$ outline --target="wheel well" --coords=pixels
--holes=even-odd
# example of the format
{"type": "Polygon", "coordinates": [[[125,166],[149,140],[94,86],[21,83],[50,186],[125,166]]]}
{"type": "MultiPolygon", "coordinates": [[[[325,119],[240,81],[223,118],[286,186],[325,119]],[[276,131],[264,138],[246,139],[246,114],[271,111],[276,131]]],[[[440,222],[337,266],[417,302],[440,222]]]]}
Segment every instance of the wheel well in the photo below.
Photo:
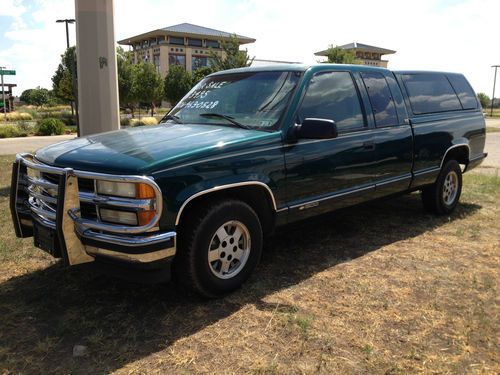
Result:
{"type": "Polygon", "coordinates": [[[447,161],[451,160],[455,160],[460,164],[468,165],[469,161],[469,148],[466,144],[462,146],[457,146],[453,148],[448,150],[443,160],[441,167],[443,167],[447,161]]]}
{"type": "Polygon", "coordinates": [[[272,199],[269,192],[263,187],[256,185],[247,185],[249,186],[244,186],[225,189],[205,194],[198,197],[189,202],[184,208],[180,214],[179,225],[181,225],[184,218],[188,217],[189,212],[201,205],[207,204],[216,200],[228,199],[236,199],[244,202],[254,209],[260,220],[264,234],[268,234],[273,231],[275,222],[275,211],[272,199]]]}

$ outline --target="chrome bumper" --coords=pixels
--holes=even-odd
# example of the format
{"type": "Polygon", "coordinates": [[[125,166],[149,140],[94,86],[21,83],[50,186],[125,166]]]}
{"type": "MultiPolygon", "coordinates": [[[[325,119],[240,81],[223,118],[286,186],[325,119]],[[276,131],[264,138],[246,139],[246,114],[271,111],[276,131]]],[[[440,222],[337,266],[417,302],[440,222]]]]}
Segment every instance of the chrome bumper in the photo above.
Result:
{"type": "Polygon", "coordinates": [[[162,209],[162,197],[161,190],[151,177],[127,175],[113,175],[89,172],[50,166],[39,162],[30,154],[18,154],[13,167],[11,191],[11,211],[17,237],[31,237],[35,229],[41,226],[48,229],[56,234],[55,242],[58,254],[70,265],[91,262],[97,257],[111,258],[121,262],[136,263],[149,263],[173,257],[176,252],[176,232],[161,232],[158,225],[162,209]],[[102,180],[124,182],[139,182],[148,184],[155,192],[155,199],[130,199],[99,195],[96,190],[89,192],[79,192],[79,178],[93,181],[102,180]],[[149,223],[145,225],[130,226],[107,223],[100,221],[98,213],[101,206],[108,207],[118,207],[137,210],[155,209],[156,213],[149,223]],[[88,203],[96,206],[97,217],[93,219],[82,217],[80,203],[88,203]],[[39,177],[29,176],[29,170],[37,172],[39,177]],[[48,180],[43,176],[51,176],[52,180],[48,180]]]}

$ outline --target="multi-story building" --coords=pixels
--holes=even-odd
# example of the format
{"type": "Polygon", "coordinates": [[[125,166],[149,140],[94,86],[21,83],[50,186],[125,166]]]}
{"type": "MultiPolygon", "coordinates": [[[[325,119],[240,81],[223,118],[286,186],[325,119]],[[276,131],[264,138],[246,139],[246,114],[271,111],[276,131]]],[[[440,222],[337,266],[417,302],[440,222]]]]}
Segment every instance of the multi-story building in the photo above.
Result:
{"type": "MultiPolygon", "coordinates": [[[[387,60],[382,60],[382,56],[396,53],[396,51],[387,49],[364,44],[354,42],[352,43],[346,44],[339,47],[346,50],[352,51],[355,55],[357,64],[374,66],[383,67],[387,68],[388,62],[387,60]]],[[[328,50],[324,50],[315,53],[316,56],[327,56],[328,50]]]]}
{"type": "Polygon", "coordinates": [[[170,65],[182,65],[189,73],[201,67],[209,66],[209,51],[213,51],[222,55],[221,42],[228,41],[235,36],[240,45],[255,42],[255,39],[231,33],[186,23],[180,24],[155,30],[125,39],[118,41],[119,45],[127,45],[131,47],[134,54],[134,62],[141,61],[147,61],[153,63],[159,73],[164,77],[168,71],[170,65]]]}

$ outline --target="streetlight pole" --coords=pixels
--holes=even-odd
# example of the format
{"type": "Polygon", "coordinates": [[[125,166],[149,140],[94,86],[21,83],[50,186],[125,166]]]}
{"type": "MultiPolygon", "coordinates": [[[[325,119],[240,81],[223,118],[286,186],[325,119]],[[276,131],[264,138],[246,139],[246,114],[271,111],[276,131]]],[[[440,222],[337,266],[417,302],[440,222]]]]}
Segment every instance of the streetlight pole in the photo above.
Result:
{"type": "Polygon", "coordinates": [[[495,97],[495,89],[496,83],[497,69],[500,65],[493,65],[492,67],[496,68],[495,69],[494,77],[493,92],[491,102],[491,112],[490,114],[492,118],[493,116],[494,99],[495,97]]]}
{"type": "Polygon", "coordinates": [[[4,83],[4,78],[3,73],[1,73],[5,68],[6,67],[0,67],[0,71],[1,79],[2,95],[3,101],[3,108],[5,119],[6,122],[7,120],[7,113],[5,96],[4,83]]]}
{"type": "MultiPolygon", "coordinates": [[[[69,39],[69,29],[68,24],[73,24],[75,21],[75,19],[60,19],[55,21],[57,22],[55,23],[65,23],[66,33],[67,50],[68,50],[70,46],[69,39]]],[[[74,68],[72,65],[72,76],[73,96],[74,94],[74,68]]],[[[74,106],[73,101],[70,102],[71,108],[71,113],[73,117],[74,115],[74,106]]]]}

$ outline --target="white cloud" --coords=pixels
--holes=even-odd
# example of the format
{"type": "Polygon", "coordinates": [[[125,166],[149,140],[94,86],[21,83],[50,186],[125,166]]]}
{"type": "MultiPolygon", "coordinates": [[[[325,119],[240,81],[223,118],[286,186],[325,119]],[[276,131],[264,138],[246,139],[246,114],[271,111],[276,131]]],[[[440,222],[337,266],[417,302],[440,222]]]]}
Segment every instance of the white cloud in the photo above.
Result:
{"type": "MultiPolygon", "coordinates": [[[[219,0],[205,1],[115,0],[115,27],[117,40],[159,28],[183,22],[188,22],[257,38],[257,42],[247,47],[251,56],[259,58],[316,63],[314,52],[324,49],[331,43],[342,44],[354,41],[394,49],[398,53],[388,56],[391,69],[426,69],[464,72],[476,90],[491,94],[493,73],[490,65],[500,62],[500,52],[495,39],[500,30],[496,20],[500,11],[500,3],[496,0],[424,0],[410,3],[396,0],[338,2],[313,0],[306,3],[288,0],[219,0]]],[[[3,36],[14,44],[7,48],[0,47],[0,62],[18,70],[17,82],[20,90],[38,85],[51,87],[50,78],[55,70],[65,46],[64,24],[55,24],[56,18],[74,18],[74,2],[58,0],[19,3],[19,1],[3,0],[13,4],[11,28],[3,36]]],[[[74,26],[70,26],[71,40],[74,44],[74,26]]]]}

